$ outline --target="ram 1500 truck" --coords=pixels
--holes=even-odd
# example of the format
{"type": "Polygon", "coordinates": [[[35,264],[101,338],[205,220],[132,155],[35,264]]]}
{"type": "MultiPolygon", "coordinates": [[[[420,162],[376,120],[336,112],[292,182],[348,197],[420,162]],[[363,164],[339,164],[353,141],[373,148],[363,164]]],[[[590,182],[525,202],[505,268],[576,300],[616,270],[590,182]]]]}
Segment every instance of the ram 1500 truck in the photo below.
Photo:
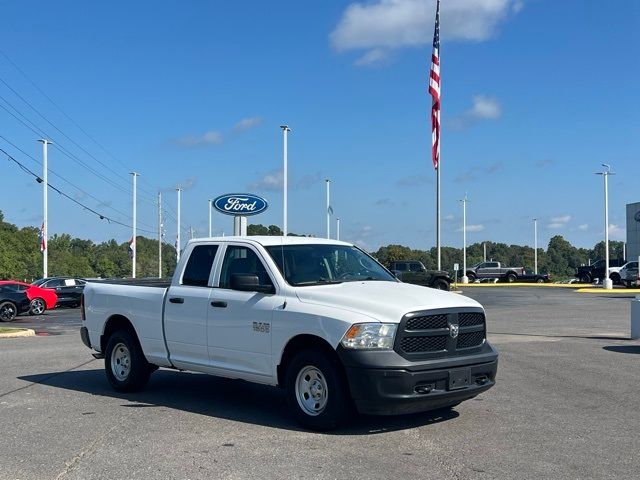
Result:
{"type": "Polygon", "coordinates": [[[429,270],[419,261],[393,261],[389,263],[389,270],[402,282],[425,286],[442,290],[450,290],[451,278],[448,272],[439,270],[429,270]]]}
{"type": "Polygon", "coordinates": [[[187,370],[282,387],[293,415],[305,427],[321,430],[332,429],[348,419],[354,408],[368,414],[405,414],[450,407],[480,394],[494,385],[499,355],[487,340],[485,312],[480,304],[464,296],[400,282],[373,258],[349,243],[314,238],[292,237],[224,237],[192,240],[187,245],[170,283],[155,281],[88,283],[83,293],[81,338],[97,358],[104,357],[107,380],[117,391],[141,390],[157,367],[187,370]]]}

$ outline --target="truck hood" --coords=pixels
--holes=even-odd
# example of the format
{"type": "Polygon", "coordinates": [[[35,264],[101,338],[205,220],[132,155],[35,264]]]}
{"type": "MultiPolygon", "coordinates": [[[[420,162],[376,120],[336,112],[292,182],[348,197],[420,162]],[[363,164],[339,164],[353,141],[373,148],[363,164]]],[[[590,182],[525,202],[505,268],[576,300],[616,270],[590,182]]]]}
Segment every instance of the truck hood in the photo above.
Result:
{"type": "Polygon", "coordinates": [[[296,294],[300,301],[304,303],[322,305],[360,313],[379,321],[398,323],[405,314],[414,311],[447,308],[473,307],[482,308],[478,302],[462,295],[425,287],[405,283],[381,281],[367,281],[363,282],[345,282],[340,284],[300,287],[296,288],[296,294]]]}

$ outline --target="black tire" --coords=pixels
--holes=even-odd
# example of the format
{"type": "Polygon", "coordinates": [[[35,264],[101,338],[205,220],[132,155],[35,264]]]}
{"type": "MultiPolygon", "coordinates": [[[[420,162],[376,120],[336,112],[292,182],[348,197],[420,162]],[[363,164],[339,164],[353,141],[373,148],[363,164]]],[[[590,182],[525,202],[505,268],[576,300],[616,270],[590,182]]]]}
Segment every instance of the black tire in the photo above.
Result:
{"type": "Polygon", "coordinates": [[[16,305],[11,302],[7,301],[0,304],[0,322],[10,322],[14,320],[17,314],[17,309],[16,305]]]}
{"type": "Polygon", "coordinates": [[[506,282],[509,283],[513,283],[517,280],[517,276],[513,273],[508,273],[505,278],[506,282]]]}
{"type": "Polygon", "coordinates": [[[107,378],[112,387],[116,390],[124,392],[132,392],[140,390],[146,385],[154,368],[147,362],[137,339],[129,330],[118,330],[109,337],[105,351],[105,369],[107,378]],[[121,365],[122,369],[118,370],[121,365]]]}
{"type": "Polygon", "coordinates": [[[467,272],[467,276],[469,283],[471,283],[475,282],[477,278],[475,274],[471,272],[467,272]]]}
{"type": "Polygon", "coordinates": [[[45,301],[41,298],[35,298],[31,301],[29,311],[29,315],[43,315],[46,310],[46,305],[45,301]]]}
{"type": "Polygon", "coordinates": [[[432,288],[440,290],[449,291],[450,289],[450,285],[448,281],[442,278],[438,278],[434,280],[432,284],[432,288]]]}
{"type": "Polygon", "coordinates": [[[621,283],[621,278],[619,274],[615,272],[611,274],[610,273],[610,278],[612,281],[614,285],[620,285],[621,283]]]}
{"type": "MultiPolygon", "coordinates": [[[[349,415],[353,410],[344,373],[337,359],[332,357],[329,352],[316,348],[300,351],[293,356],[286,369],[285,382],[286,395],[288,404],[297,422],[309,429],[319,431],[325,431],[335,429],[346,421],[349,415]],[[297,383],[303,380],[309,368],[317,370],[322,376],[321,380],[327,387],[320,390],[323,397],[317,400],[326,404],[314,414],[305,409],[302,389],[297,388],[297,383]],[[300,393],[300,400],[297,398],[300,393]]],[[[307,396],[307,401],[314,402],[313,398],[307,396]]]]}
{"type": "Polygon", "coordinates": [[[536,283],[545,283],[545,279],[541,277],[539,277],[536,279],[536,283]]]}
{"type": "Polygon", "coordinates": [[[588,273],[584,273],[580,275],[579,279],[580,283],[584,283],[587,284],[592,283],[592,280],[589,274],[588,273]]]}

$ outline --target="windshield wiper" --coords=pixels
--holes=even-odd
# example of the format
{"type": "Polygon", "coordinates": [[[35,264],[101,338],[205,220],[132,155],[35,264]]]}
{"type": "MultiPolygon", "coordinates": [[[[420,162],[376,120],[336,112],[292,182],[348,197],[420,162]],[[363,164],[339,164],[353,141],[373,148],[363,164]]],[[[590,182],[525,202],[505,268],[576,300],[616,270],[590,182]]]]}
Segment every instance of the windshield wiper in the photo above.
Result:
{"type": "Polygon", "coordinates": [[[322,285],[331,284],[338,284],[343,283],[343,280],[330,280],[322,278],[315,281],[300,282],[293,284],[296,286],[322,285]]]}

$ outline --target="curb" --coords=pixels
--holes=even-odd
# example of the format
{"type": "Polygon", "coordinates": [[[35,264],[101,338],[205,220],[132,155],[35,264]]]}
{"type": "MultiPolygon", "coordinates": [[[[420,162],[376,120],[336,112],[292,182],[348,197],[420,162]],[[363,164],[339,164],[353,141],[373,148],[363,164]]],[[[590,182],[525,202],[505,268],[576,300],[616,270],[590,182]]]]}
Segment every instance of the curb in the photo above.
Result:
{"type": "Polygon", "coordinates": [[[10,338],[29,337],[36,336],[35,331],[32,329],[19,329],[19,331],[3,333],[0,333],[0,338],[10,338]]]}
{"type": "Polygon", "coordinates": [[[496,287],[500,288],[513,287],[522,287],[545,288],[560,288],[583,289],[590,286],[590,284],[564,284],[542,283],[534,283],[515,282],[513,283],[470,283],[466,284],[458,283],[458,288],[465,288],[469,287],[476,288],[490,288],[496,287]]]}
{"type": "Polygon", "coordinates": [[[575,291],[578,293],[584,293],[607,294],[640,294],[640,289],[637,288],[633,289],[614,289],[606,290],[603,288],[581,288],[575,291]]]}

